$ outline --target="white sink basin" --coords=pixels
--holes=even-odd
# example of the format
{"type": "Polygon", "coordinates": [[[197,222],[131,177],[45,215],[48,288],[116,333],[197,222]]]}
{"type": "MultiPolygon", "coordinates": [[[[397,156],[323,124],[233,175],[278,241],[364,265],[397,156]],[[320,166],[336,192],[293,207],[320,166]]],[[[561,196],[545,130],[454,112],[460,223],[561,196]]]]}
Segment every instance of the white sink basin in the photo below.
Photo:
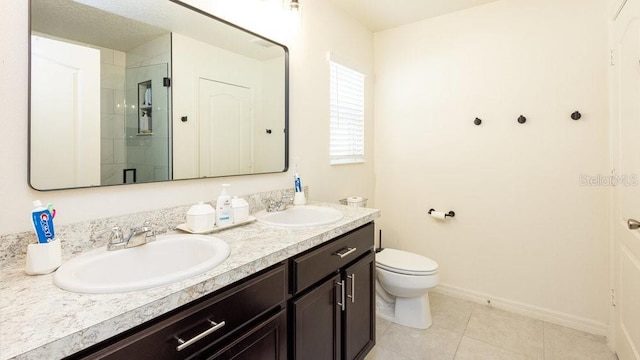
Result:
{"type": "Polygon", "coordinates": [[[288,227],[310,227],[330,224],[338,221],[343,218],[343,213],[333,208],[309,205],[289,206],[285,211],[270,212],[262,211],[255,214],[258,221],[269,225],[288,227]]]}
{"type": "Polygon", "coordinates": [[[107,251],[105,247],[89,251],[74,258],[63,264],[56,272],[54,276],[54,283],[62,289],[74,292],[85,293],[116,293],[144,289],[166,284],[201,274],[213,268],[225,260],[229,254],[229,247],[227,243],[220,239],[214,237],[202,235],[172,234],[174,235],[158,235],[156,240],[140,246],[126,249],[107,251]]]}

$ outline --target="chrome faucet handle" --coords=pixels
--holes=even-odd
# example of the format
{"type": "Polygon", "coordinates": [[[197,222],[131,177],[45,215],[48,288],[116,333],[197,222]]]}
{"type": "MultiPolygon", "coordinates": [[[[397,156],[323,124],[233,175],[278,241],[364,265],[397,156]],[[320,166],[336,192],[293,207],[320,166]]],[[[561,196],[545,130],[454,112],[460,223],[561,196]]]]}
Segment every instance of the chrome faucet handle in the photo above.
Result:
{"type": "Polygon", "coordinates": [[[152,227],[150,221],[145,221],[142,226],[136,227],[131,229],[129,234],[126,240],[126,248],[134,247],[142,245],[155,240],[155,232],[152,227]]]}
{"type": "Polygon", "coordinates": [[[145,231],[145,242],[155,241],[156,239],[156,232],[151,223],[149,220],[148,220],[143,223],[143,228],[145,231]]]}
{"type": "Polygon", "coordinates": [[[123,233],[121,229],[117,224],[110,229],[100,231],[96,234],[100,237],[104,234],[109,234],[107,246],[108,251],[119,249],[125,247],[127,242],[124,238],[123,233]]]}
{"type": "Polygon", "coordinates": [[[153,232],[153,229],[150,220],[146,220],[141,226],[134,227],[130,229],[129,238],[133,236],[145,233],[152,232],[153,232]]]}

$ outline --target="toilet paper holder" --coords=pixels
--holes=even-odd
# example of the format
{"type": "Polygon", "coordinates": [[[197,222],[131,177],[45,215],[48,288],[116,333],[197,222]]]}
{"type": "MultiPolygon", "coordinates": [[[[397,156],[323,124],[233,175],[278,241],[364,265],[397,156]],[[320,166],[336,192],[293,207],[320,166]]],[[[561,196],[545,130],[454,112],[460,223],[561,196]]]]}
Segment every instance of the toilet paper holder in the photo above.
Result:
{"type": "MultiPolygon", "coordinates": [[[[444,214],[445,217],[455,217],[455,212],[453,211],[449,211],[449,212],[444,214]]],[[[432,212],[436,210],[432,208],[430,209],[429,209],[428,213],[430,216],[432,212]]]]}

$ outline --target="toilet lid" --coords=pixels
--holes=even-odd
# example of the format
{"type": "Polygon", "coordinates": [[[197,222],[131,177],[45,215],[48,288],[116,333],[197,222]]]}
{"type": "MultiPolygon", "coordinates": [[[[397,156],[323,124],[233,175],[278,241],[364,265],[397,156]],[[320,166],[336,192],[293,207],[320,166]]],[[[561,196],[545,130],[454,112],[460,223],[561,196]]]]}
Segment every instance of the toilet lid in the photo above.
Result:
{"type": "Polygon", "coordinates": [[[424,256],[413,253],[395,249],[386,248],[376,254],[376,262],[378,267],[390,271],[405,274],[409,274],[424,275],[431,274],[437,271],[439,265],[435,261],[424,256]]]}

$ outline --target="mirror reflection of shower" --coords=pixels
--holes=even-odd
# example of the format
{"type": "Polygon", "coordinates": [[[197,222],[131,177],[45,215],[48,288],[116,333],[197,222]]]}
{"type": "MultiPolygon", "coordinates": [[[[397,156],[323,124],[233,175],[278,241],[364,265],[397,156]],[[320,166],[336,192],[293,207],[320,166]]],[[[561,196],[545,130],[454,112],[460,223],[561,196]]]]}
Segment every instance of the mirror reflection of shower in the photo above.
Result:
{"type": "MultiPolygon", "coordinates": [[[[102,185],[109,185],[138,182],[148,182],[169,180],[171,172],[170,150],[171,146],[170,107],[170,92],[165,79],[170,79],[170,34],[165,34],[121,55],[124,59],[124,67],[117,69],[122,72],[122,85],[115,83],[122,91],[113,89],[114,105],[111,113],[104,114],[102,118],[103,129],[113,129],[112,133],[107,131],[102,134],[101,181],[102,185]]],[[[109,103],[110,93],[101,99],[109,103]]],[[[107,85],[114,81],[103,81],[103,88],[107,85]]]]}
{"type": "MultiPolygon", "coordinates": [[[[134,67],[126,69],[126,102],[125,137],[124,148],[126,163],[124,169],[135,169],[136,182],[148,182],[168,180],[171,174],[170,147],[171,131],[170,122],[169,99],[170,93],[164,79],[168,79],[168,63],[134,67]]],[[[130,183],[132,179],[123,174],[123,183],[130,183]]]]}

